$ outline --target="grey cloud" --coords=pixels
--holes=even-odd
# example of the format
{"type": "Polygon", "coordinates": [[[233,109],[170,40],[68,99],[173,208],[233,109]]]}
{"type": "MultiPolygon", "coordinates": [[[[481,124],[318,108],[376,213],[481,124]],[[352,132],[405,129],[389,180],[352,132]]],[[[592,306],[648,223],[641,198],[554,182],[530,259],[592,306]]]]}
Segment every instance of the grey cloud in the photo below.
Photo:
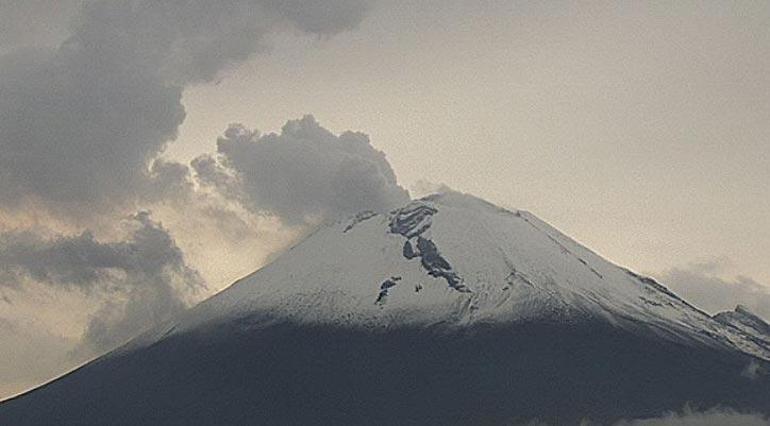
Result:
{"type": "Polygon", "coordinates": [[[746,306],[753,312],[765,318],[770,320],[770,288],[748,277],[741,276],[731,279],[722,278],[719,274],[722,268],[719,262],[705,262],[684,267],[671,269],[659,275],[660,280],[673,290],[697,306],[713,314],[722,311],[734,309],[739,304],[746,306]]]}
{"type": "Polygon", "coordinates": [[[354,29],[363,19],[368,9],[373,2],[362,2],[358,0],[328,0],[324,1],[318,0],[314,1],[302,0],[266,0],[266,4],[269,8],[273,9],[304,31],[321,35],[330,35],[340,31],[354,29]]]}
{"type": "Polygon", "coordinates": [[[0,51],[22,45],[45,45],[52,46],[58,44],[65,36],[68,23],[77,10],[79,5],[83,0],[0,0],[0,51]]]}
{"type": "Polygon", "coordinates": [[[151,220],[148,213],[140,212],[131,218],[132,233],[125,241],[99,242],[88,232],[75,236],[61,236],[47,240],[30,232],[0,235],[0,283],[11,285],[22,283],[28,280],[68,289],[78,289],[94,296],[105,296],[108,304],[88,323],[84,343],[95,350],[106,350],[125,340],[143,328],[156,323],[186,307],[186,296],[204,288],[204,284],[197,272],[186,264],[183,254],[165,228],[151,220]]]}
{"type": "Polygon", "coordinates": [[[314,118],[309,116],[287,122],[280,134],[261,135],[240,125],[232,125],[219,140],[217,157],[204,156],[194,161],[193,165],[201,182],[217,189],[242,203],[253,211],[277,215],[289,224],[299,224],[311,218],[334,219],[354,214],[362,210],[385,211],[408,200],[408,192],[398,185],[395,175],[384,154],[372,147],[368,137],[361,133],[345,132],[338,136],[320,126],[314,118]]]}
{"type": "Polygon", "coordinates": [[[366,1],[295,1],[286,3],[263,0],[229,0],[218,2],[203,0],[178,0],[159,2],[144,0],[96,0],[86,2],[74,21],[70,36],[56,50],[18,50],[0,57],[0,203],[13,207],[27,197],[34,197],[70,212],[82,210],[83,205],[106,206],[117,202],[136,200],[151,184],[149,165],[175,135],[185,116],[181,100],[183,88],[192,83],[210,81],[225,69],[249,58],[263,46],[265,34],[291,27],[310,33],[328,35],[354,27],[369,7],[366,1]]]}
{"type": "Polygon", "coordinates": [[[150,168],[148,178],[146,182],[147,186],[141,192],[142,199],[151,202],[158,202],[170,200],[188,200],[194,190],[194,186],[190,170],[186,165],[176,162],[157,159],[152,164],[150,168]]]}
{"type": "Polygon", "coordinates": [[[197,180],[204,186],[216,189],[220,193],[224,196],[229,199],[244,201],[245,194],[242,193],[241,182],[235,175],[233,170],[229,170],[221,164],[216,157],[209,154],[204,154],[192,160],[191,165],[195,172],[197,180]]]}
{"type": "Polygon", "coordinates": [[[56,52],[24,51],[0,57],[0,186],[0,202],[12,203],[30,195],[40,197],[45,201],[77,209],[84,203],[96,205],[133,196],[131,192],[141,187],[149,159],[160,152],[168,139],[173,138],[184,117],[180,88],[165,85],[156,77],[146,73],[137,73],[122,64],[118,54],[99,58],[92,52],[77,46],[65,46],[56,52]]]}
{"type": "Polygon", "coordinates": [[[77,24],[71,41],[109,55],[117,51],[129,56],[131,63],[144,65],[153,71],[159,71],[167,78],[180,83],[211,80],[224,68],[247,59],[262,47],[264,34],[289,26],[310,34],[331,35],[354,28],[363,18],[370,5],[370,0],[292,0],[288,1],[266,0],[229,0],[214,2],[203,0],[173,0],[161,2],[145,0],[102,0],[87,4],[77,24]]]}
{"type": "MultiPolygon", "coordinates": [[[[167,0],[42,0],[14,1],[0,0],[0,209],[14,215],[33,204],[43,217],[52,217],[66,224],[73,218],[91,220],[94,213],[134,211],[137,204],[185,200],[195,189],[187,166],[157,159],[186,117],[181,96],[187,86],[209,82],[268,47],[267,35],[280,31],[293,31],[325,37],[356,27],[368,9],[371,1],[331,0],[284,1],[262,0],[167,0]],[[52,28],[50,34],[42,34],[41,25],[52,28]]],[[[113,347],[143,328],[186,306],[185,294],[203,285],[201,277],[188,265],[168,231],[141,213],[132,220],[134,229],[125,241],[101,241],[88,232],[72,236],[44,237],[41,230],[0,234],[0,290],[13,288],[9,294],[23,293],[25,281],[85,294],[89,301],[96,297],[104,306],[87,324],[83,351],[99,352],[113,347]]],[[[360,164],[352,163],[343,168],[344,180],[368,173],[360,164]]],[[[223,221],[237,219],[236,214],[222,215],[219,206],[209,207],[218,211],[210,216],[223,221]]],[[[235,229],[253,225],[251,221],[229,225],[235,229]]],[[[157,208],[184,209],[182,202],[157,208]]],[[[363,181],[362,191],[372,184],[363,181]]]]}
{"type": "Polygon", "coordinates": [[[124,301],[120,297],[107,300],[91,319],[87,325],[81,345],[76,351],[83,353],[99,354],[126,342],[143,330],[151,326],[159,324],[189,307],[168,281],[175,278],[168,271],[162,279],[162,284],[153,286],[142,286],[129,288],[124,301]]]}
{"type": "Polygon", "coordinates": [[[457,192],[445,183],[437,183],[422,179],[414,183],[410,188],[410,193],[416,198],[421,198],[432,194],[450,192],[457,192]]]}

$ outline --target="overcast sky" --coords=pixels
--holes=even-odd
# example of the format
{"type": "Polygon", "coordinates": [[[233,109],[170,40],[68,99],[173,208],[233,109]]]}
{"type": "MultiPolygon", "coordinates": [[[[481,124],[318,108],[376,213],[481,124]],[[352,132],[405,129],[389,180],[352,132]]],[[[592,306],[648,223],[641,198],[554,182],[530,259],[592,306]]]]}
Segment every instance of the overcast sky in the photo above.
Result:
{"type": "Polygon", "coordinates": [[[421,179],[444,183],[508,206],[530,210],[617,262],[651,272],[706,258],[728,256],[740,272],[770,283],[770,131],[770,8],[766,2],[621,2],[581,4],[545,2],[382,1],[357,30],[324,42],[309,38],[281,37],[273,53],[250,62],[216,85],[188,89],[183,100],[190,114],[170,152],[181,159],[205,149],[228,122],[239,121],[267,131],[279,128],[285,119],[311,112],[331,130],[359,129],[370,135],[374,145],[386,152],[401,182],[409,186],[421,179]]]}
{"type": "Polygon", "coordinates": [[[149,6],[147,1],[92,0],[84,10],[79,0],[0,0],[0,325],[0,355],[12,361],[0,367],[0,396],[21,390],[114,345],[144,326],[203,298],[270,259],[317,224],[365,208],[385,210],[417,193],[425,181],[472,193],[504,206],[529,210],[612,261],[659,278],[703,308],[715,312],[741,302],[770,317],[770,113],[770,7],[767,2],[543,2],[431,0],[329,1],[230,0],[213,9],[204,1],[175,0],[149,6]]]}

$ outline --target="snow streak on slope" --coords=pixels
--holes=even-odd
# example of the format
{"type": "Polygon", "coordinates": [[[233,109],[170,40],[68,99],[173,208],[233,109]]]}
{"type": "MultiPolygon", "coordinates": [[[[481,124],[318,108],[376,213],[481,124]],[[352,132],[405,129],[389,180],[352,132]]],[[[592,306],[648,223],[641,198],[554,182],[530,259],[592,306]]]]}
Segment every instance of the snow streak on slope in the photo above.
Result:
{"type": "MultiPolygon", "coordinates": [[[[754,314],[744,306],[740,305],[733,311],[720,313],[714,316],[715,320],[730,327],[735,329],[742,338],[734,341],[735,345],[741,345],[744,341],[748,341],[755,345],[760,346],[770,352],[770,324],[754,314]]],[[[746,351],[751,353],[751,348],[746,348],[746,351]]]]}
{"type": "MultiPolygon", "coordinates": [[[[596,319],[622,329],[655,333],[665,339],[726,349],[737,349],[770,361],[770,349],[747,332],[717,321],[691,305],[654,280],[613,265],[525,211],[510,212],[468,195],[446,193],[417,200],[388,214],[361,213],[349,221],[321,229],[268,266],[247,277],[187,313],[165,332],[174,333],[192,330],[200,326],[247,319],[253,327],[264,321],[286,321],[383,330],[396,326],[456,326],[540,321],[572,324],[596,319]]],[[[134,344],[159,338],[147,336],[134,344]]]]}

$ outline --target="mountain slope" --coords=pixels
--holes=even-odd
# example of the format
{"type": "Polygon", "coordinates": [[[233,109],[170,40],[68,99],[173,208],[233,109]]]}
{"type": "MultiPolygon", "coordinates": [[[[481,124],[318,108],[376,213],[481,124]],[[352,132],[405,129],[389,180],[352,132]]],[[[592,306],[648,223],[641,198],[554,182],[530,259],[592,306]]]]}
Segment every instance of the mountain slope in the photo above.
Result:
{"type": "Polygon", "coordinates": [[[525,211],[510,212],[470,196],[450,193],[415,201],[387,215],[363,212],[349,221],[321,229],[268,266],[247,277],[163,327],[148,332],[117,351],[35,391],[0,405],[0,424],[254,424],[507,424],[536,417],[559,424],[571,424],[585,417],[600,421],[655,415],[691,403],[707,406],[719,405],[770,413],[770,380],[765,376],[740,374],[750,365],[764,365],[770,358],[770,348],[755,331],[705,314],[651,279],[613,265],[525,211]]]}
{"type": "Polygon", "coordinates": [[[646,327],[669,339],[698,342],[716,347],[737,347],[760,358],[770,360],[770,349],[755,343],[689,304],[652,279],[613,265],[527,212],[510,212],[468,195],[446,193],[413,202],[389,215],[361,214],[349,221],[322,229],[269,266],[241,280],[222,293],[192,310],[176,326],[179,331],[191,330],[205,323],[227,322],[242,315],[258,314],[304,323],[373,328],[401,325],[426,326],[440,323],[457,326],[482,323],[494,324],[538,320],[572,322],[592,319],[604,321],[614,326],[646,327]]]}
{"type": "Polygon", "coordinates": [[[720,313],[714,316],[715,320],[721,323],[737,329],[745,338],[770,351],[770,324],[750,311],[749,309],[739,304],[734,311],[720,313]]]}

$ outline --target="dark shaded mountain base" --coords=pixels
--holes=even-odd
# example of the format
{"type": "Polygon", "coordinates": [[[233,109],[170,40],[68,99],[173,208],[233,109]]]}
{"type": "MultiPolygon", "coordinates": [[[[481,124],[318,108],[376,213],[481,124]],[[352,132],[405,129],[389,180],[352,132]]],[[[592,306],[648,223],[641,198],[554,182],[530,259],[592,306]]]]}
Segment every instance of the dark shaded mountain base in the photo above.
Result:
{"type": "Polygon", "coordinates": [[[174,336],[137,351],[103,358],[35,391],[0,404],[0,425],[88,424],[233,425],[243,424],[276,425],[339,425],[516,424],[536,417],[553,424],[575,424],[584,418],[606,423],[622,418],[655,416],[667,410],[679,410],[688,402],[697,407],[728,406],[741,410],[770,413],[770,384],[767,377],[751,380],[740,375],[749,360],[739,355],[710,349],[687,347],[614,329],[604,324],[558,325],[537,324],[460,331],[403,329],[373,333],[332,328],[283,325],[248,329],[244,324],[216,327],[205,334],[174,336]]]}

